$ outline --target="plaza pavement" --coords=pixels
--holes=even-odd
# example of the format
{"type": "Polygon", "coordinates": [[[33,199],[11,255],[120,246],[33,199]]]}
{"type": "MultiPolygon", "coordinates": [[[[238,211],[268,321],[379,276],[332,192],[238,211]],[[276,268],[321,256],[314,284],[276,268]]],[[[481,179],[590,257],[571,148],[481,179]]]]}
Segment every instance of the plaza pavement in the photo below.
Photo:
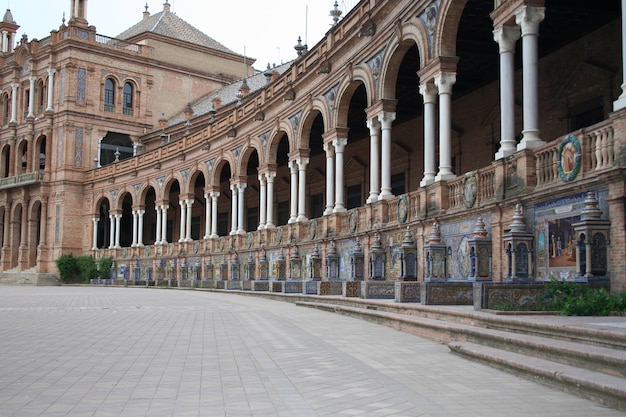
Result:
{"type": "Polygon", "coordinates": [[[625,416],[620,412],[451,354],[447,346],[369,322],[278,301],[205,291],[98,287],[23,287],[1,286],[0,291],[0,417],[64,416],[285,416],[302,417],[325,416],[437,416],[482,417],[549,416],[586,417],[625,416]]]}

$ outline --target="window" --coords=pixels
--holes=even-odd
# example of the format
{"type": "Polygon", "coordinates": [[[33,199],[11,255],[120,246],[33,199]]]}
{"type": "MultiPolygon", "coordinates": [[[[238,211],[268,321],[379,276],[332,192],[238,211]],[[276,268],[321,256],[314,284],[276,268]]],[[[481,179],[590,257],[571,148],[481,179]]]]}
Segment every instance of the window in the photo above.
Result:
{"type": "Polygon", "coordinates": [[[324,200],[322,194],[318,194],[310,196],[310,208],[311,218],[318,218],[323,216],[324,208],[324,200]]]}
{"type": "Polygon", "coordinates": [[[391,191],[394,196],[398,196],[403,194],[406,192],[405,183],[405,173],[403,172],[401,173],[395,174],[391,176],[391,185],[392,189],[391,191]]]}
{"type": "Polygon", "coordinates": [[[113,80],[108,77],[105,82],[104,103],[104,111],[109,112],[114,112],[115,104],[115,84],[113,80]]]}
{"type": "Polygon", "coordinates": [[[129,82],[125,82],[123,89],[123,114],[131,116],[133,115],[133,85],[129,82]]]}

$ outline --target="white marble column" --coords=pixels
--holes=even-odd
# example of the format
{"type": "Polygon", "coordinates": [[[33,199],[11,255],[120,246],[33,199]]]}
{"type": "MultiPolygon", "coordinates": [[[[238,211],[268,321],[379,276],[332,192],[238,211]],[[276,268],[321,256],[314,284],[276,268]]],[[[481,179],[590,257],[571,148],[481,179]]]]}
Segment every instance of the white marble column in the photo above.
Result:
{"type": "Polygon", "coordinates": [[[440,156],[439,167],[439,171],[435,178],[435,181],[448,180],[456,177],[452,172],[452,168],[451,161],[452,157],[451,152],[451,103],[452,87],[456,80],[456,75],[449,73],[443,73],[435,76],[435,85],[437,86],[439,95],[439,145],[440,156]]]}
{"type": "Polygon", "coordinates": [[[545,16],[545,8],[538,7],[523,6],[516,14],[516,23],[521,26],[522,46],[523,76],[523,136],[521,141],[517,146],[517,150],[530,149],[534,149],[545,144],[540,138],[539,126],[538,79],[538,39],[539,25],[545,16]]]}
{"type": "Polygon", "coordinates": [[[8,44],[9,42],[8,31],[4,30],[3,32],[2,30],[2,52],[5,53],[9,52],[9,48],[8,44]]]}
{"type": "Polygon", "coordinates": [[[212,205],[211,216],[212,214],[211,227],[211,238],[218,238],[219,236],[217,232],[218,214],[218,199],[220,195],[220,192],[211,192],[212,205]]]}
{"type": "Polygon", "coordinates": [[[49,78],[48,79],[47,103],[47,106],[46,111],[53,111],[54,88],[54,77],[56,70],[52,68],[49,68],[48,71],[49,78]]]}
{"type": "Polygon", "coordinates": [[[238,211],[237,234],[245,234],[246,232],[244,227],[245,219],[245,190],[247,186],[247,183],[238,183],[238,208],[237,213],[238,211]]]}
{"type": "Polygon", "coordinates": [[[36,117],[35,116],[34,112],[35,98],[35,84],[36,78],[35,76],[31,76],[30,78],[29,76],[29,97],[28,110],[27,117],[32,118],[36,117]]]}
{"type": "Polygon", "coordinates": [[[334,213],[339,212],[346,212],[344,192],[344,150],[347,143],[347,138],[337,138],[333,140],[333,145],[335,149],[336,174],[335,177],[335,205],[333,211],[334,213]]]}
{"type": "Polygon", "coordinates": [[[159,206],[155,206],[156,214],[156,226],[155,241],[155,245],[157,245],[161,244],[162,227],[162,219],[161,221],[162,216],[161,207],[159,206]]]}
{"type": "Polygon", "coordinates": [[[309,162],[309,158],[300,158],[297,160],[298,170],[298,209],[297,222],[307,221],[306,212],[306,167],[309,162]]]}
{"type": "Polygon", "coordinates": [[[194,201],[193,199],[187,199],[186,202],[187,209],[186,212],[186,227],[185,240],[186,242],[190,242],[194,239],[191,238],[191,231],[192,215],[193,213],[192,208],[194,201]]]}
{"type": "Polygon", "coordinates": [[[162,212],[162,218],[161,216],[162,225],[162,229],[161,244],[166,244],[168,243],[167,236],[167,213],[169,206],[164,204],[161,208],[162,212]]]}
{"type": "Polygon", "coordinates": [[[179,238],[178,242],[183,242],[185,241],[185,237],[186,231],[185,233],[186,225],[186,217],[187,207],[186,200],[179,200],[180,212],[180,218],[179,225],[180,223],[179,232],[179,238]]]}
{"type": "Polygon", "coordinates": [[[381,191],[379,196],[379,200],[383,200],[390,199],[394,197],[391,191],[391,133],[392,123],[396,117],[396,112],[382,112],[377,116],[381,125],[381,191]]]}
{"type": "Polygon", "coordinates": [[[324,150],[326,154],[326,207],[323,215],[329,215],[333,213],[334,203],[334,185],[335,181],[334,168],[335,163],[334,152],[334,145],[330,142],[324,143],[324,150]]]}
{"type": "Polygon", "coordinates": [[[120,214],[116,214],[115,217],[115,243],[114,247],[116,248],[120,248],[121,247],[120,243],[121,229],[121,221],[122,215],[120,214]]]}
{"type": "Polygon", "coordinates": [[[297,219],[298,201],[298,168],[296,160],[291,160],[288,165],[290,170],[290,217],[288,221],[289,224],[295,223],[297,219]]]}
{"type": "Polygon", "coordinates": [[[274,180],[276,176],[276,172],[266,172],[267,188],[267,218],[265,228],[268,229],[275,228],[273,210],[274,212],[274,180]]]}
{"type": "Polygon", "coordinates": [[[131,247],[136,247],[137,243],[138,220],[138,218],[137,211],[133,210],[132,212],[133,222],[132,240],[131,247]]]}
{"type": "Polygon", "coordinates": [[[427,186],[435,182],[436,166],[435,152],[436,130],[436,116],[437,88],[433,83],[428,82],[420,85],[419,90],[424,100],[424,176],[420,183],[421,188],[427,186]]]}
{"type": "Polygon", "coordinates": [[[17,121],[17,104],[18,88],[19,84],[17,83],[12,83],[11,85],[12,89],[11,104],[11,118],[10,123],[16,123],[17,121]]]}
{"type": "Polygon", "coordinates": [[[496,160],[504,158],[509,156],[516,152],[515,127],[514,75],[515,70],[514,63],[515,45],[520,36],[520,29],[516,26],[506,26],[506,25],[493,30],[494,40],[499,44],[500,62],[500,86],[501,124],[500,147],[498,151],[495,155],[496,160]]]}
{"type": "Polygon", "coordinates": [[[366,201],[368,203],[372,203],[378,201],[379,198],[380,182],[380,123],[377,117],[367,120],[367,124],[370,134],[370,190],[369,195],[366,201]]]}
{"type": "Polygon", "coordinates": [[[237,199],[238,195],[237,184],[232,183],[230,187],[231,193],[231,228],[230,235],[235,235],[237,232],[237,223],[238,219],[237,217],[238,203],[237,199]]]}
{"type": "Polygon", "coordinates": [[[144,218],[145,210],[139,210],[137,211],[138,219],[138,230],[137,243],[137,247],[142,247],[144,246],[143,242],[143,238],[144,218]]]}
{"type": "Polygon", "coordinates": [[[93,227],[93,239],[92,250],[97,250],[98,248],[97,249],[98,228],[99,218],[94,217],[93,219],[92,217],[93,227]]]}
{"type": "Polygon", "coordinates": [[[259,193],[260,195],[259,210],[259,224],[257,230],[263,230],[265,227],[267,212],[267,194],[266,181],[265,174],[258,174],[259,185],[260,189],[259,193]]]}
{"type": "Polygon", "coordinates": [[[205,203],[205,233],[204,238],[205,240],[210,238],[211,232],[211,199],[208,193],[204,193],[205,203]]]}
{"type": "Polygon", "coordinates": [[[109,215],[110,224],[109,228],[110,228],[109,244],[109,248],[111,249],[115,247],[115,232],[116,228],[115,227],[116,223],[115,221],[115,217],[114,213],[109,215]]]}

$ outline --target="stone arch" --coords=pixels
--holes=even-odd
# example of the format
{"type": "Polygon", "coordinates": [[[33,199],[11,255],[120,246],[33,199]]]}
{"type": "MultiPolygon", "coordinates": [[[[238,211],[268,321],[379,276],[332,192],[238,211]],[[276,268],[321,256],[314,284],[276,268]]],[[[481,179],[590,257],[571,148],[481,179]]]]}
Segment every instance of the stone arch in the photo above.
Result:
{"type": "Polygon", "coordinates": [[[319,114],[321,116],[325,130],[326,132],[329,128],[330,113],[325,101],[318,98],[313,101],[312,103],[303,113],[298,133],[299,140],[299,144],[298,148],[310,148],[309,138],[308,132],[310,132],[312,124],[319,114]]]}
{"type": "Polygon", "coordinates": [[[456,45],[458,28],[463,11],[468,0],[462,0],[456,1],[448,0],[442,2],[438,10],[437,22],[433,39],[433,58],[441,56],[445,56],[452,57],[456,56],[456,45]]]}
{"type": "Polygon", "coordinates": [[[338,108],[336,114],[336,121],[335,126],[348,126],[348,116],[352,97],[354,93],[360,86],[364,86],[365,90],[366,90],[368,106],[372,105],[371,86],[368,90],[368,83],[367,83],[360,79],[355,79],[355,80],[344,86],[340,94],[340,98],[338,108]]]}
{"type": "Polygon", "coordinates": [[[289,147],[288,153],[293,151],[294,147],[291,138],[286,130],[280,129],[273,134],[270,139],[268,144],[268,148],[267,161],[268,165],[277,165],[277,160],[279,145],[283,137],[286,136],[289,147]]]}
{"type": "Polygon", "coordinates": [[[403,36],[402,39],[395,38],[393,43],[389,45],[383,64],[380,87],[380,97],[387,99],[395,98],[395,89],[399,72],[398,69],[406,53],[413,45],[417,45],[419,64],[420,68],[424,67],[427,55],[422,51],[427,51],[427,41],[422,37],[426,35],[422,32],[424,31],[412,24],[404,27],[402,31],[403,36]]]}
{"type": "Polygon", "coordinates": [[[261,155],[262,153],[260,144],[251,142],[246,146],[242,150],[239,159],[239,165],[237,168],[237,172],[242,176],[246,176],[248,172],[246,172],[249,160],[254,151],[256,151],[259,157],[259,165],[261,162],[261,155]]]}

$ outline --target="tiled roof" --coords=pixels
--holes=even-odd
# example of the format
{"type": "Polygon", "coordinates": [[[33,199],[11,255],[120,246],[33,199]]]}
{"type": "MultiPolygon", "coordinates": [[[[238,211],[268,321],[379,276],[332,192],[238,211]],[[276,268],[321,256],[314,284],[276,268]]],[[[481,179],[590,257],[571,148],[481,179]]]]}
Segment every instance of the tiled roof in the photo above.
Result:
{"type": "Polygon", "coordinates": [[[133,26],[117,36],[118,39],[128,40],[144,33],[149,32],[175,39],[225,52],[236,54],[236,53],[205,34],[171,12],[167,9],[145,18],[133,26]]]}
{"type": "MultiPolygon", "coordinates": [[[[221,101],[222,107],[237,101],[237,95],[244,79],[242,79],[221,88],[210,94],[199,99],[190,105],[194,113],[194,118],[207,114],[212,107],[212,103],[215,98],[219,97],[221,101]]],[[[250,90],[248,95],[263,88],[267,85],[267,79],[264,72],[260,72],[250,77],[246,78],[246,82],[250,90]]],[[[167,126],[172,126],[181,123],[185,121],[184,111],[168,119],[167,126]]],[[[270,71],[281,74],[288,70],[292,62],[289,62],[273,68],[270,71]]]]}

